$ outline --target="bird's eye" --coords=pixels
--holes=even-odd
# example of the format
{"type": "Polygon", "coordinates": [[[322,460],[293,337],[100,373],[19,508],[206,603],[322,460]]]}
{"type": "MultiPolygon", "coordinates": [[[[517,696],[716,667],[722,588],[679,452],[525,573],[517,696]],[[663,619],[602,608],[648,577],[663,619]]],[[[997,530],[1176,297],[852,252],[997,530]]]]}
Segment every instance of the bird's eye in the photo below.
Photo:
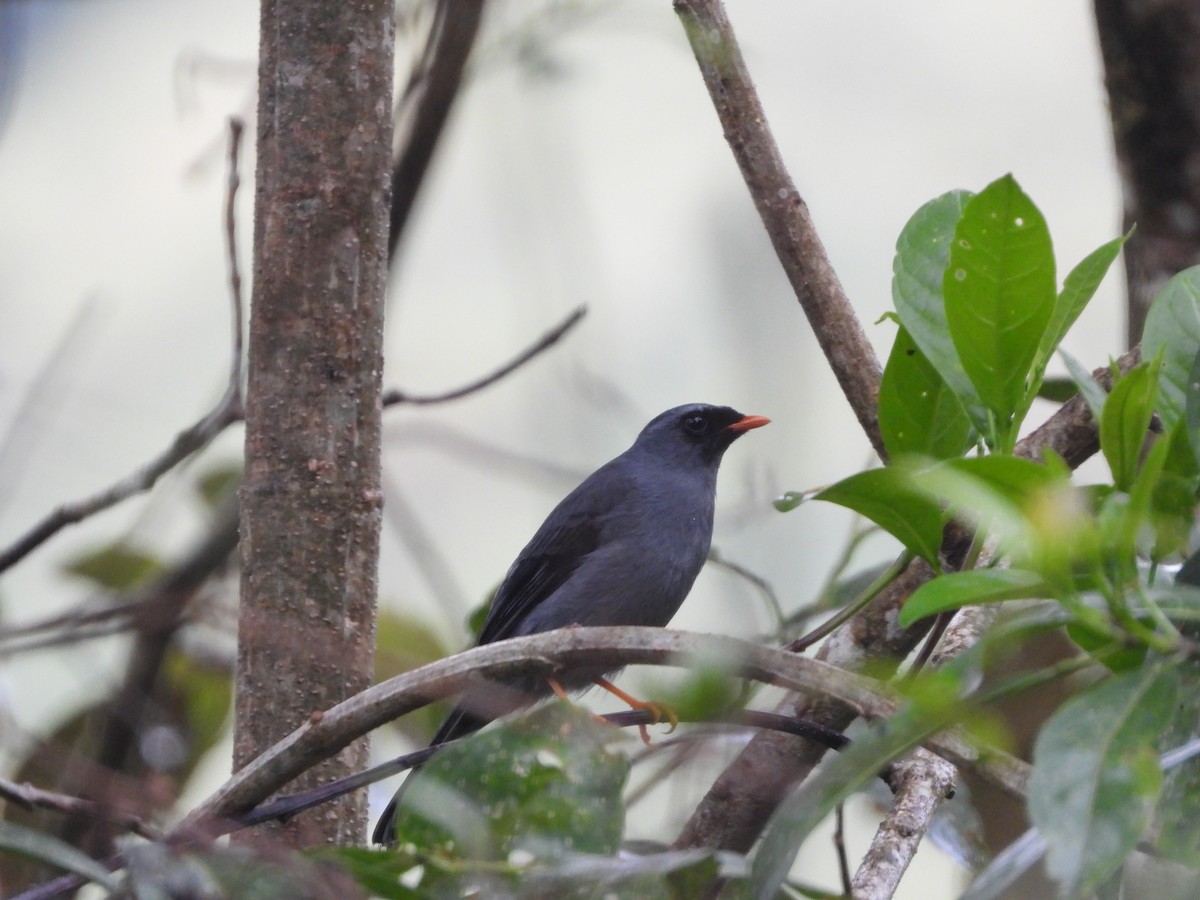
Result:
{"type": "Polygon", "coordinates": [[[706,433],[709,428],[708,420],[702,415],[697,414],[686,417],[683,421],[683,425],[686,431],[694,435],[701,435],[706,433]]]}

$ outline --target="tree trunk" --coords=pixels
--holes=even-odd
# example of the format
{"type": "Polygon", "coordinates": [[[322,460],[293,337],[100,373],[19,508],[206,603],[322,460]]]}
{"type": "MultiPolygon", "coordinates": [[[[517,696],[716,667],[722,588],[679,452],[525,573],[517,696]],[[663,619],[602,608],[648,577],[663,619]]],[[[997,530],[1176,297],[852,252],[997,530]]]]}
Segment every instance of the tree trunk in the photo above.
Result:
{"type": "Polygon", "coordinates": [[[1124,226],[1138,228],[1124,250],[1128,288],[1127,340],[1130,347],[1139,342],[1148,306],[1168,279],[1179,271],[1200,262],[1200,5],[1193,0],[1095,0],[1095,10],[1124,202],[1124,226]]]}
{"type": "MultiPolygon", "coordinates": [[[[263,0],[261,14],[254,271],[246,403],[246,460],[240,525],[243,567],[239,638],[234,764],[238,768],[314,714],[367,687],[373,676],[374,615],[380,519],[380,409],[383,302],[386,281],[393,62],[393,4],[387,0],[263,0]]],[[[293,845],[362,842],[366,832],[365,797],[360,793],[300,816],[275,833],[293,845]]],[[[361,740],[290,786],[300,790],[364,767],[368,744],[361,740]]]]}

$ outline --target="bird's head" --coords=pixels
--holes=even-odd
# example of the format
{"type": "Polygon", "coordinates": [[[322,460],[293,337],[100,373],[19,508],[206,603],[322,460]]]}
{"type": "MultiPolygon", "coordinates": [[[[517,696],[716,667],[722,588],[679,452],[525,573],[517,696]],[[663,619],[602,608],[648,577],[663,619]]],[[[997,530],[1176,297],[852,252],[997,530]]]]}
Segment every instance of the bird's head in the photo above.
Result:
{"type": "Polygon", "coordinates": [[[634,449],[646,452],[679,465],[698,464],[715,468],[727,448],[746,431],[768,424],[770,420],[761,416],[747,416],[729,407],[700,404],[689,404],[671,409],[654,418],[642,431],[635,442],[634,449]]]}

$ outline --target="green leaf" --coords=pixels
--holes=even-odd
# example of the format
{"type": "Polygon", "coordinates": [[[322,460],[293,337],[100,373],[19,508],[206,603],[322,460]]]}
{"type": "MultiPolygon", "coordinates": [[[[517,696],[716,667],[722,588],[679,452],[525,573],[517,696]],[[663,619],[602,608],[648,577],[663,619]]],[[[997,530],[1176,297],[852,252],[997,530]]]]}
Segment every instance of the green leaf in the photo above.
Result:
{"type": "Polygon", "coordinates": [[[1044,370],[1053,353],[1090,300],[1133,231],[1127,234],[1102,245],[1082,260],[1066,277],[1063,288],[1058,297],[1034,360],[1033,370],[1040,375],[1044,370]]]}
{"type": "Polygon", "coordinates": [[[879,422],[884,442],[892,458],[905,454],[919,454],[940,459],[960,456],[968,444],[972,424],[957,396],[921,351],[905,328],[900,326],[882,377],[879,398],[879,422]]]}
{"type": "Polygon", "coordinates": [[[947,461],[947,468],[970,475],[984,482],[1012,502],[1020,504],[1025,502],[1038,491],[1058,483],[1069,481],[1070,473],[1064,466],[1039,463],[1029,459],[1007,456],[988,455],[947,461]]]}
{"type": "MultiPolygon", "coordinates": [[[[1154,847],[1159,854],[1178,863],[1200,869],[1200,818],[1195,814],[1200,807],[1200,759],[1193,758],[1170,769],[1165,775],[1163,792],[1158,808],[1154,831],[1157,836],[1154,847]]],[[[1187,743],[1196,737],[1196,724],[1200,719],[1200,668],[1194,660],[1180,664],[1178,670],[1181,682],[1174,720],[1163,736],[1161,746],[1168,750],[1187,743]]]]}
{"type": "Polygon", "coordinates": [[[1132,369],[1117,381],[1108,395],[1100,422],[1100,446],[1113,474],[1115,486],[1120,490],[1129,491],[1135,478],[1142,449],[1145,443],[1157,396],[1159,364],[1157,360],[1151,363],[1144,362],[1132,369]]]}
{"type": "Polygon", "coordinates": [[[1116,641],[1111,632],[1098,630],[1089,623],[1081,621],[1074,621],[1067,624],[1066,631],[1070,639],[1112,672],[1119,673],[1141,668],[1148,654],[1148,648],[1143,644],[1129,645],[1126,641],[1116,641]]]}
{"type": "Polygon", "coordinates": [[[776,510],[780,512],[789,512],[797,508],[804,503],[814,498],[820,490],[808,490],[806,491],[787,491],[773,501],[773,505],[776,510]]]}
{"type": "Polygon", "coordinates": [[[612,855],[618,850],[625,821],[621,792],[628,773],[628,759],[607,748],[615,731],[596,722],[588,711],[563,703],[554,703],[474,735],[445,750],[413,776],[397,815],[398,844],[410,843],[423,848],[439,848],[457,858],[480,860],[505,860],[514,849],[528,850],[540,861],[566,851],[612,855]]]}
{"type": "Polygon", "coordinates": [[[897,241],[897,250],[893,265],[893,301],[901,323],[929,362],[960,400],[976,428],[982,432],[988,421],[982,403],[959,358],[947,328],[943,292],[943,276],[950,258],[950,245],[956,225],[972,193],[957,189],[924,204],[907,222],[897,241]]]}
{"type": "Polygon", "coordinates": [[[168,650],[163,665],[163,682],[173,701],[170,711],[175,714],[172,723],[187,737],[187,758],[173,774],[182,781],[190,775],[201,759],[226,734],[226,726],[233,699],[233,677],[229,668],[206,663],[172,645],[168,650]]]}
{"type": "Polygon", "coordinates": [[[1034,765],[1029,786],[1029,815],[1047,842],[1047,872],[1058,882],[1064,896],[1088,895],[1119,867],[1146,830],[1163,782],[1154,741],[1171,721],[1177,694],[1177,679],[1171,670],[1153,666],[1113,677],[1063,705],[1042,728],[1034,747],[1034,765]]]}
{"type": "Polygon", "coordinates": [[[241,482],[244,467],[239,463],[230,463],[212,468],[203,473],[196,484],[196,490],[206,505],[211,508],[216,508],[228,497],[237,491],[241,482]]]}
{"type": "Polygon", "coordinates": [[[907,549],[923,558],[936,570],[940,569],[938,558],[945,518],[940,506],[925,493],[916,487],[909,472],[894,465],[884,468],[868,470],[851,476],[819,492],[815,498],[844,506],[871,520],[898,539],[907,549]]]}
{"type": "Polygon", "coordinates": [[[1142,357],[1147,360],[1163,352],[1163,363],[1160,404],[1159,410],[1165,429],[1170,429],[1185,413],[1190,375],[1200,346],[1200,266],[1194,266],[1174,276],[1166,285],[1153,302],[1148,312],[1142,338],[1142,357]]]}
{"type": "Polygon", "coordinates": [[[1094,418],[1098,421],[1102,418],[1104,406],[1108,396],[1107,392],[1084,365],[1066,351],[1060,348],[1059,353],[1067,367],[1072,378],[1088,406],[1094,418]]]}
{"type": "Polygon", "coordinates": [[[1176,553],[1186,553],[1194,520],[1197,492],[1200,487],[1200,472],[1189,437],[1187,423],[1180,421],[1169,433],[1159,438],[1170,443],[1162,471],[1153,492],[1154,527],[1156,539],[1152,557],[1156,561],[1176,553]]]}
{"type": "Polygon", "coordinates": [[[983,401],[997,421],[993,443],[1007,451],[1015,437],[1014,415],[1024,408],[1028,386],[1036,390],[1029,374],[1054,309],[1056,298],[1054,261],[1049,232],[1041,213],[1009,174],[985,188],[967,203],[955,231],[943,284],[947,324],[955,347],[967,373],[983,401]]]}
{"type": "MultiPolygon", "coordinates": [[[[1183,419],[1187,433],[1187,437],[1193,452],[1193,456],[1200,462],[1200,351],[1198,351],[1193,361],[1186,384],[1185,397],[1185,413],[1183,419]]],[[[1160,383],[1160,391],[1163,389],[1160,383]]]]}
{"type": "Polygon", "coordinates": [[[111,891],[116,891],[119,886],[118,880],[103,866],[78,849],[52,836],[0,819],[0,850],[34,859],[53,867],[78,875],[111,891]]]}
{"type": "Polygon", "coordinates": [[[977,569],[945,574],[923,584],[910,596],[901,609],[899,623],[901,627],[906,628],[923,618],[945,611],[956,610],[963,606],[1016,599],[1046,596],[1047,586],[1043,578],[1035,572],[1015,569],[977,569]]]}
{"type": "Polygon", "coordinates": [[[90,581],[102,588],[115,591],[124,591],[136,587],[162,571],[162,565],[156,557],[125,542],[118,541],[98,550],[85,552],[68,561],[63,567],[63,571],[90,581]]]}
{"type": "Polygon", "coordinates": [[[1068,377],[1051,377],[1043,379],[1037,394],[1037,398],[1057,403],[1062,403],[1070,400],[1079,393],[1078,387],[1073,380],[1068,377]]]}

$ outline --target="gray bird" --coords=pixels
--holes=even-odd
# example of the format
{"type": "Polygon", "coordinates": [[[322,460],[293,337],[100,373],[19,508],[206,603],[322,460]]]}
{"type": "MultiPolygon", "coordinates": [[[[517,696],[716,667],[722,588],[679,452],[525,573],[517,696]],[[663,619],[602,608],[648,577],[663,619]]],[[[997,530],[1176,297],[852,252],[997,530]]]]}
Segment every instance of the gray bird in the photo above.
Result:
{"type": "MultiPolygon", "coordinates": [[[[630,448],[594,472],[556,506],[510,568],[495,595],[478,641],[480,645],[569,626],[666,626],[687,596],[710,550],[717,470],[725,450],[746,431],[768,424],[769,418],[744,415],[728,407],[693,404],[674,408],[657,416],[644,428],[630,448]]],[[[550,693],[544,677],[508,680],[490,696],[465,697],[441,725],[430,744],[437,744],[469,734],[495,718],[550,693]]],[[[383,813],[372,835],[376,844],[394,843],[396,808],[404,789],[403,784],[383,813]]],[[[604,671],[571,671],[560,682],[570,691],[604,679],[604,671]]]]}

